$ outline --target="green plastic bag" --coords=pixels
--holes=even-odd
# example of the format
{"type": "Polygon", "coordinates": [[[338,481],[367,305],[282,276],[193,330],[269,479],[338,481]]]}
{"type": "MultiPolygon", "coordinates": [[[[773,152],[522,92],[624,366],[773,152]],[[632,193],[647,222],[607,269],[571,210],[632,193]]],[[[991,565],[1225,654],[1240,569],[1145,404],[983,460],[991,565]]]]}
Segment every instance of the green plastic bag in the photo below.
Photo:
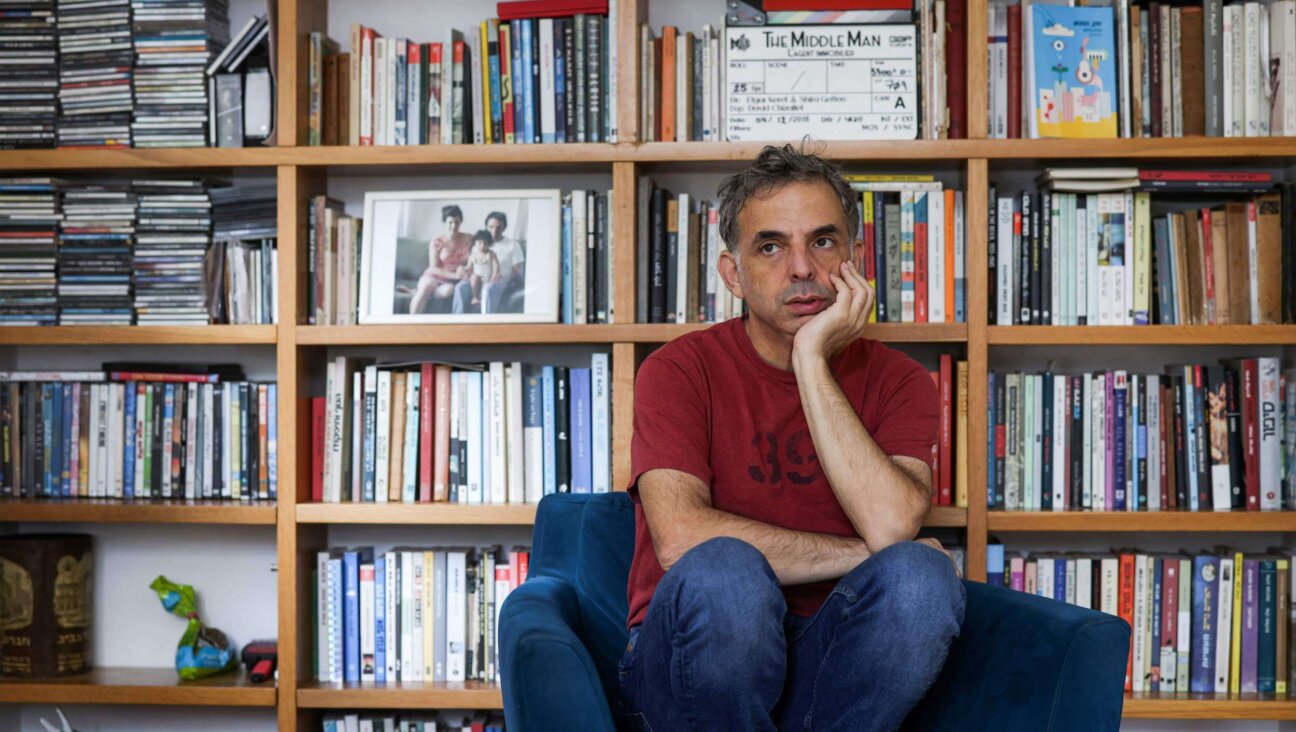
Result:
{"type": "Polygon", "coordinates": [[[197,616],[195,591],[191,586],[172,583],[160,574],[149,586],[157,593],[164,608],[169,612],[188,621],[186,629],[177,646],[175,662],[177,672],[182,679],[191,681],[204,678],[236,668],[238,660],[225,634],[217,629],[204,626],[197,616]]]}

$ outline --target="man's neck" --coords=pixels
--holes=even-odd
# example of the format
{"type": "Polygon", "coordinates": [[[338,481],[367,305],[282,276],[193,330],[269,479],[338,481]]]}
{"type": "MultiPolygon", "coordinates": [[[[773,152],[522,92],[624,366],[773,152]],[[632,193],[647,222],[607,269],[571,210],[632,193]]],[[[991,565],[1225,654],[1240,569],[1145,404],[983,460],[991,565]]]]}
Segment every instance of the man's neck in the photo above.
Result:
{"type": "Polygon", "coordinates": [[[771,328],[749,314],[743,321],[745,331],[757,354],[767,363],[786,372],[792,369],[791,357],[792,353],[792,337],[786,335],[771,328]]]}

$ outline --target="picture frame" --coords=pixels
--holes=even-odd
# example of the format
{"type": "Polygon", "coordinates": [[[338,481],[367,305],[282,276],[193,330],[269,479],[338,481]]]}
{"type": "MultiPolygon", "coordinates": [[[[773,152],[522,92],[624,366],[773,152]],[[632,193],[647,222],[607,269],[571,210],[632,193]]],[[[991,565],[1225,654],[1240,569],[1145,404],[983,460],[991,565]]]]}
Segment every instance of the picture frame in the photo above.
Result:
{"type": "Polygon", "coordinates": [[[555,323],[559,316],[562,204],[560,189],[515,189],[507,190],[441,190],[369,192],[365,195],[358,324],[555,323]]]}

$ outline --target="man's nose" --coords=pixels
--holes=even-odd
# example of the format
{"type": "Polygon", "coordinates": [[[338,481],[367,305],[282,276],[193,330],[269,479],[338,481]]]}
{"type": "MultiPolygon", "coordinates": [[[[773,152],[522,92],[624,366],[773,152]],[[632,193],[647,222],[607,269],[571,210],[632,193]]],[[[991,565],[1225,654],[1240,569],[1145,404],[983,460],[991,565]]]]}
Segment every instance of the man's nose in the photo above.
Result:
{"type": "Polygon", "coordinates": [[[798,281],[805,280],[813,280],[815,276],[814,263],[809,253],[809,249],[803,246],[792,246],[790,250],[789,266],[791,278],[798,281]]]}

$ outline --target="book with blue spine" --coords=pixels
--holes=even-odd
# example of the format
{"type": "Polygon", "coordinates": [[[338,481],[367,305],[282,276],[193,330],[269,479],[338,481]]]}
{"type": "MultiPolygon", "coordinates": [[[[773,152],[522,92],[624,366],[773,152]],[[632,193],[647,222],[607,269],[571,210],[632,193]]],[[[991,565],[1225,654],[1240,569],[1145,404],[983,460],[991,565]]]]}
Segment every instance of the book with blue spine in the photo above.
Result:
{"type": "Polygon", "coordinates": [[[987,544],[987,562],[986,566],[987,578],[987,584],[993,587],[1004,587],[1004,545],[995,543],[987,544]]]}
{"type": "Polygon", "coordinates": [[[387,602],[386,593],[386,554],[375,556],[374,561],[375,570],[374,589],[375,596],[374,605],[375,683],[380,684],[386,683],[387,679],[386,646],[387,642],[386,613],[387,602]]]}
{"type": "Polygon", "coordinates": [[[1120,511],[1126,510],[1127,497],[1126,484],[1127,411],[1126,410],[1128,394],[1127,372],[1118,369],[1114,374],[1113,394],[1114,404],[1113,410],[1115,422],[1113,431],[1114,443],[1112,449],[1113,471],[1113,485],[1114,507],[1108,507],[1120,511]]]}
{"type": "Polygon", "coordinates": [[[377,406],[378,371],[375,365],[366,365],[363,374],[364,394],[363,407],[364,451],[362,467],[362,498],[364,502],[373,502],[377,499],[375,495],[376,465],[376,449],[375,445],[377,428],[376,414],[377,406]]]}
{"type": "MultiPolygon", "coordinates": [[[[62,394],[62,415],[60,441],[62,445],[62,458],[60,462],[60,469],[61,483],[63,495],[69,497],[77,495],[78,489],[71,472],[71,463],[74,445],[79,437],[72,432],[72,418],[76,405],[72,398],[72,383],[64,383],[61,388],[62,394]]],[[[112,495],[111,487],[114,476],[108,476],[110,490],[108,495],[112,495]]],[[[110,414],[110,418],[115,415],[110,414]]]]}
{"type": "Polygon", "coordinates": [[[955,244],[954,303],[955,310],[954,321],[960,323],[966,322],[966,233],[964,217],[965,205],[964,191],[959,190],[954,192],[955,208],[955,229],[954,240],[955,244]]]}
{"type": "Polygon", "coordinates": [[[328,630],[330,634],[329,647],[329,662],[331,670],[330,680],[342,681],[344,677],[344,645],[345,641],[344,622],[344,599],[343,558],[341,552],[336,550],[329,553],[327,562],[329,599],[328,630]]]}
{"type": "Polygon", "coordinates": [[[562,208],[561,255],[562,277],[561,293],[562,307],[562,323],[571,324],[575,321],[574,310],[573,240],[573,210],[569,198],[565,198],[565,202],[562,208]]]}
{"type": "Polygon", "coordinates": [[[571,368],[570,371],[571,493],[592,493],[591,418],[591,374],[589,368],[571,368]]]}
{"type": "Polygon", "coordinates": [[[544,481],[543,494],[548,495],[557,491],[556,470],[557,450],[555,403],[555,380],[554,367],[550,365],[544,365],[541,370],[542,412],[542,423],[544,438],[544,452],[543,459],[544,481]]]}
{"type": "Polygon", "coordinates": [[[407,105],[409,84],[407,59],[408,43],[405,39],[392,39],[390,43],[388,53],[393,56],[394,68],[394,82],[389,88],[394,92],[393,97],[390,101],[394,122],[394,139],[388,140],[388,144],[397,145],[408,145],[408,109],[407,105]]]}
{"type": "Polygon", "coordinates": [[[525,364],[523,368],[523,452],[524,464],[523,468],[525,499],[527,503],[538,502],[544,496],[544,457],[545,453],[542,382],[542,370],[540,366],[525,364]]]}
{"type": "Polygon", "coordinates": [[[357,684],[360,680],[359,598],[359,558],[357,550],[345,550],[342,555],[343,565],[342,579],[343,589],[343,634],[344,682],[357,684]]]}
{"type": "Polygon", "coordinates": [[[995,393],[996,373],[992,370],[987,371],[987,394],[991,396],[987,400],[987,438],[986,473],[987,507],[998,508],[995,497],[996,469],[995,463],[996,445],[998,434],[995,427],[997,418],[995,399],[992,397],[995,393]]]}
{"type": "Polygon", "coordinates": [[[1183,377],[1184,451],[1188,468],[1187,482],[1190,509],[1196,511],[1200,509],[1198,478],[1198,464],[1199,456],[1193,446],[1197,432],[1197,413],[1193,406],[1195,397],[1191,365],[1180,369],[1183,377]]]}
{"type": "Polygon", "coordinates": [[[1132,491],[1129,497],[1130,507],[1139,510],[1147,510],[1147,492],[1148,488],[1145,484],[1146,479],[1147,439],[1147,382],[1136,374],[1130,381],[1131,388],[1134,393],[1130,399],[1132,414],[1131,428],[1135,430],[1132,442],[1134,453],[1131,459],[1131,479],[1132,491]]]}
{"type": "Polygon", "coordinates": [[[1213,693],[1215,689],[1216,651],[1216,624],[1219,559],[1211,556],[1198,556],[1193,559],[1192,595],[1190,692],[1213,693]]]}
{"type": "Polygon", "coordinates": [[[535,26],[531,19],[523,19],[519,21],[521,25],[521,63],[517,68],[521,71],[522,93],[523,125],[521,129],[523,140],[527,143],[533,142],[535,138],[535,91],[533,83],[533,77],[530,71],[532,65],[531,60],[534,56],[533,45],[536,41],[534,32],[535,26]]]}
{"type": "MultiPolygon", "coordinates": [[[[124,396],[124,421],[123,478],[124,482],[123,491],[124,498],[134,498],[136,435],[134,427],[136,419],[136,391],[133,384],[128,384],[124,396]]],[[[89,455],[82,455],[81,460],[89,460],[89,455]]],[[[83,389],[88,389],[90,385],[85,385],[83,389]]],[[[81,418],[88,419],[88,414],[81,418]]]]}
{"type": "Polygon", "coordinates": [[[591,417],[590,422],[592,443],[591,447],[592,491],[596,493],[609,493],[611,476],[610,459],[610,372],[609,355],[605,353],[594,353],[591,360],[591,417]]]}
{"type": "Polygon", "coordinates": [[[52,497],[58,495],[61,491],[54,485],[53,474],[51,467],[53,456],[54,419],[56,414],[55,407],[55,401],[53,385],[47,383],[41,385],[42,399],[41,409],[42,413],[41,438],[44,445],[49,446],[43,452],[40,469],[42,470],[42,495],[52,497]]]}
{"type": "Polygon", "coordinates": [[[273,500],[277,498],[278,451],[277,438],[277,383],[269,383],[267,391],[268,408],[269,414],[267,454],[268,458],[269,498],[273,500]]]}
{"type": "Polygon", "coordinates": [[[1151,624],[1149,664],[1151,668],[1151,673],[1149,691],[1160,691],[1161,665],[1162,609],[1162,595],[1163,585],[1164,559],[1160,557],[1151,558],[1152,566],[1151,624]]]}
{"type": "Polygon", "coordinates": [[[483,423],[482,407],[483,397],[482,387],[483,375],[478,371],[465,372],[467,397],[467,429],[461,432],[461,439],[466,445],[466,454],[465,465],[461,465],[461,471],[466,470],[466,481],[460,481],[467,486],[467,496],[460,496],[460,502],[475,504],[482,502],[483,482],[489,476],[483,475],[484,462],[482,458],[484,451],[482,435],[483,423]]]}
{"type": "Polygon", "coordinates": [[[492,131],[492,138],[495,143],[503,143],[504,139],[502,122],[503,118],[500,55],[504,50],[500,48],[499,35],[499,20],[494,17],[486,21],[487,43],[484,51],[487,55],[489,75],[489,118],[492,131]]]}
{"type": "Polygon", "coordinates": [[[1289,622],[1287,618],[1277,618],[1277,593],[1276,562],[1273,558],[1259,559],[1259,625],[1257,659],[1257,691],[1261,693],[1273,693],[1275,688],[1277,641],[1277,622],[1289,622]]]}
{"type": "Polygon", "coordinates": [[[1056,5],[1032,4],[1025,7],[1023,63],[1028,76],[1025,88],[1028,94],[1029,137],[1034,138],[1115,138],[1117,134],[1117,107],[1113,96],[1117,90],[1117,66],[1113,7],[1075,7],[1056,5]]]}
{"type": "Polygon", "coordinates": [[[566,142],[566,98],[565,87],[567,74],[565,53],[563,52],[564,40],[563,19],[555,18],[552,24],[553,30],[554,65],[555,127],[555,140],[559,142],[566,142]]]}
{"type": "Polygon", "coordinates": [[[522,54],[522,26],[526,24],[525,20],[519,19],[510,22],[510,44],[511,58],[510,69],[511,89],[513,97],[514,137],[515,143],[529,143],[524,134],[522,54]]]}

